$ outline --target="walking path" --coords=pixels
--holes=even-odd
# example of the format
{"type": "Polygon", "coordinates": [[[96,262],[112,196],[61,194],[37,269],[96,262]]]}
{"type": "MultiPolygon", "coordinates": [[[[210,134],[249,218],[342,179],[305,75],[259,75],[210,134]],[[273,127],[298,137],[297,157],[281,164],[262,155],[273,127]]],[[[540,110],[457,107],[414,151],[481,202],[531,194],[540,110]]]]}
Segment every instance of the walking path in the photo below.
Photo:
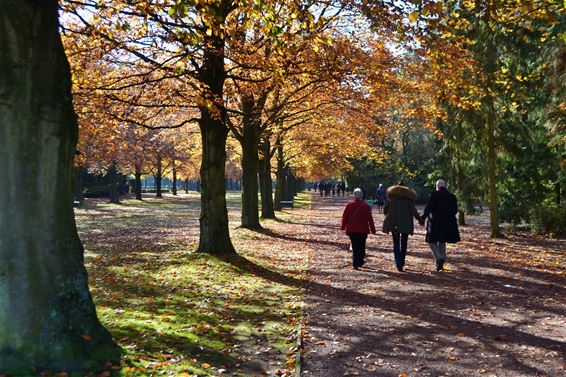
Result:
{"type": "MultiPolygon", "coordinates": [[[[306,224],[310,229],[310,239],[317,243],[317,252],[311,255],[306,297],[303,366],[302,376],[459,376],[565,376],[566,304],[565,270],[566,240],[553,241],[524,234],[512,235],[504,239],[490,239],[487,227],[460,227],[463,242],[448,246],[448,272],[435,273],[432,255],[424,239],[424,229],[416,225],[416,235],[409,237],[409,247],[405,273],[398,273],[394,267],[390,236],[380,232],[368,238],[366,265],[358,271],[352,270],[348,237],[339,231],[340,217],[345,204],[352,199],[314,196],[312,215],[306,224]]],[[[375,227],[381,228],[383,217],[374,210],[375,227]]]]}

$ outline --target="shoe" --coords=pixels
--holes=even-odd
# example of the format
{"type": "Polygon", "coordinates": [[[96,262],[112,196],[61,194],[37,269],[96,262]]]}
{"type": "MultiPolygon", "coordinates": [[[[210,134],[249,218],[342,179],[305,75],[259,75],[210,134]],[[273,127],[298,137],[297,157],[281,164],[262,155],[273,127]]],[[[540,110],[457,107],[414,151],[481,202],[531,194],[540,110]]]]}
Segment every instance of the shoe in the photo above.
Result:
{"type": "Polygon", "coordinates": [[[353,269],[355,270],[359,270],[359,267],[358,266],[354,266],[353,269]]]}
{"type": "Polygon", "coordinates": [[[443,269],[443,268],[445,261],[444,259],[439,259],[436,263],[436,268],[437,272],[442,271],[443,269]]]}
{"type": "Polygon", "coordinates": [[[397,270],[400,272],[404,272],[404,271],[403,267],[397,267],[397,270]]]}

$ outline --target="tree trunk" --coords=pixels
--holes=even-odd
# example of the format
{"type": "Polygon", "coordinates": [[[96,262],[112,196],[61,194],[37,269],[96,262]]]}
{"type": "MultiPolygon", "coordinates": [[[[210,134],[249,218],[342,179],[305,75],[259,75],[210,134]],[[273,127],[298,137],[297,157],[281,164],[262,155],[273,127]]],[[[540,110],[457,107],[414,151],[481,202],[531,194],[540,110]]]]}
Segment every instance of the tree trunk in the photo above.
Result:
{"type": "MultiPolygon", "coordinates": [[[[501,235],[499,224],[498,211],[498,206],[496,182],[496,156],[495,133],[495,124],[496,118],[493,95],[489,91],[493,86],[493,78],[496,67],[497,51],[491,36],[489,34],[485,53],[486,77],[486,83],[487,93],[485,102],[487,109],[486,119],[487,147],[488,192],[490,215],[490,219],[491,237],[500,237],[501,235]]],[[[491,3],[488,3],[484,18],[488,25],[491,21],[492,8],[491,3]]]]}
{"type": "Polygon", "coordinates": [[[172,169],[173,169],[172,189],[172,193],[173,195],[177,195],[177,172],[175,164],[175,161],[173,161],[173,165],[172,169]]]}
{"type": "Polygon", "coordinates": [[[285,175],[286,174],[285,170],[283,148],[280,138],[277,138],[277,156],[276,179],[275,201],[274,206],[275,210],[282,210],[281,201],[286,199],[284,199],[285,175]]]}
{"type": "Polygon", "coordinates": [[[200,72],[200,79],[209,90],[206,97],[215,104],[211,107],[204,105],[200,105],[201,118],[199,122],[202,141],[202,158],[200,172],[201,208],[200,221],[200,234],[198,252],[220,255],[236,253],[230,238],[228,223],[228,214],[226,204],[225,173],[227,128],[224,123],[226,115],[223,103],[223,88],[226,75],[224,64],[224,40],[215,35],[204,37],[203,61],[200,72]]]}
{"type": "Polygon", "coordinates": [[[115,163],[112,163],[108,171],[109,181],[109,187],[110,203],[120,204],[119,198],[118,183],[118,177],[117,168],[115,163]]]}
{"type": "Polygon", "coordinates": [[[189,190],[189,179],[187,179],[189,178],[185,179],[185,193],[188,194],[189,190]]]}
{"type": "Polygon", "coordinates": [[[84,198],[82,190],[82,182],[83,168],[78,166],[73,168],[73,199],[78,201],[82,204],[84,202],[84,198]]]}
{"type": "Polygon", "coordinates": [[[262,229],[259,220],[258,185],[258,151],[259,137],[257,117],[254,113],[254,101],[250,98],[243,98],[243,127],[241,143],[242,149],[242,198],[241,221],[241,227],[252,229],[262,229]]]}
{"type": "Polygon", "coordinates": [[[142,189],[141,176],[142,174],[140,165],[136,164],[135,167],[135,188],[136,199],[138,200],[142,200],[142,189]]]}
{"type": "Polygon", "coordinates": [[[155,175],[154,176],[156,188],[156,198],[162,198],[162,190],[161,186],[162,180],[162,176],[163,172],[162,171],[162,159],[161,155],[157,155],[157,171],[155,175]]]}
{"type": "Polygon", "coordinates": [[[0,1],[0,156],[0,296],[0,373],[14,376],[33,375],[42,370],[75,372],[80,375],[104,368],[104,361],[119,363],[120,351],[105,328],[99,322],[88,287],[82,246],[77,234],[72,205],[72,172],[78,129],[72,103],[70,70],[58,33],[58,5],[56,0],[32,1],[0,1]]]}
{"type": "Polygon", "coordinates": [[[271,167],[271,146],[269,138],[265,137],[261,145],[262,157],[259,161],[259,175],[261,198],[261,204],[262,208],[261,217],[264,218],[276,219],[274,208],[272,188],[271,167]]]}

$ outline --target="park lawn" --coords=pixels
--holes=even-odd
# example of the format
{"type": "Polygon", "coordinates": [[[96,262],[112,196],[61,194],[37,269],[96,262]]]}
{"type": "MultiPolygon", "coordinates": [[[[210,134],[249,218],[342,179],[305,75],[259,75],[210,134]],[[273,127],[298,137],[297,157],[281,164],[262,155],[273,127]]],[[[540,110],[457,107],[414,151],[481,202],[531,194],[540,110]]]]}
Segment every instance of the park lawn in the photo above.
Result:
{"type": "MultiPolygon", "coordinates": [[[[279,220],[262,221],[267,231],[257,232],[234,227],[239,225],[238,193],[228,193],[232,240],[239,256],[224,258],[195,253],[198,242],[199,194],[191,193],[175,197],[167,195],[164,199],[147,198],[142,202],[126,199],[120,206],[98,201],[87,202],[85,207],[75,212],[79,233],[85,246],[85,261],[89,274],[90,286],[100,318],[124,351],[120,374],[124,376],[205,376],[226,375],[247,376],[267,374],[290,376],[295,366],[296,337],[303,299],[302,280],[306,271],[308,248],[290,246],[284,237],[291,223],[302,216],[300,210],[278,212],[279,220]]],[[[299,196],[301,207],[307,208],[311,198],[307,192],[299,196]]]]}

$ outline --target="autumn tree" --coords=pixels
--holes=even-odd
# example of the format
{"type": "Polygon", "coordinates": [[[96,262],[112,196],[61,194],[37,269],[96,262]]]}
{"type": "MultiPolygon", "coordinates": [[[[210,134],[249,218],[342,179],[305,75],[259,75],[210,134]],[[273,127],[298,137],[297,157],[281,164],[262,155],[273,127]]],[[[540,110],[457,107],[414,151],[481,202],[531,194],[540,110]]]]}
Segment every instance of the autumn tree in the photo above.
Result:
{"type": "Polygon", "coordinates": [[[119,362],[120,351],[97,318],[93,302],[88,289],[82,249],[74,221],[72,202],[72,167],[77,137],[77,120],[72,106],[70,71],[58,31],[58,10],[56,1],[1,1],[3,11],[0,20],[0,124],[0,170],[3,178],[0,184],[1,211],[0,256],[0,372],[12,375],[28,375],[36,371],[45,369],[84,373],[89,370],[101,369],[106,361],[119,362]]]}

